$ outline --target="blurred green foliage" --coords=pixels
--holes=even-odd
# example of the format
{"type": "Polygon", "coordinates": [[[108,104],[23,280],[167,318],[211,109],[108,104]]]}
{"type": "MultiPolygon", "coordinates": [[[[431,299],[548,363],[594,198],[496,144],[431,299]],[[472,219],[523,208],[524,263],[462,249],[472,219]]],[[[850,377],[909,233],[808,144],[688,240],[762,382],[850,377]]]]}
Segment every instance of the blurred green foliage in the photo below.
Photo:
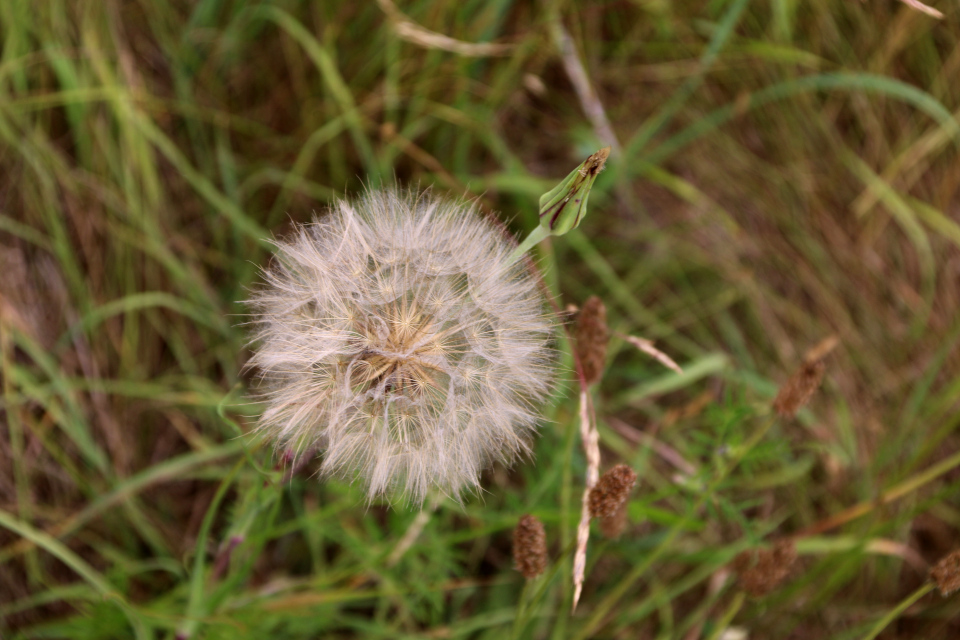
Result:
{"type": "Polygon", "coordinates": [[[859,2],[463,1],[5,1],[0,4],[0,378],[0,633],[10,638],[637,638],[719,638],[736,626],[754,637],[955,638],[960,604],[931,594],[901,608],[924,582],[926,566],[956,546],[960,529],[957,476],[960,312],[959,13],[943,2],[940,21],[892,0],[859,2]],[[335,197],[391,181],[473,198],[522,237],[539,223],[537,198],[613,135],[616,150],[592,189],[591,214],[577,230],[539,246],[540,265],[561,309],[597,294],[605,300],[614,334],[605,378],[593,394],[605,466],[626,461],[641,476],[621,539],[591,538],[584,597],[572,613],[570,567],[585,467],[579,443],[577,394],[564,384],[548,409],[533,462],[488,473],[486,493],[461,506],[443,503],[424,520],[407,510],[367,504],[353,486],[316,482],[311,462],[296,466],[250,437],[260,407],[248,401],[243,300],[269,255],[269,239],[312,217],[335,197]],[[726,567],[738,552],[795,534],[801,563],[788,583],[759,600],[744,598],[726,567]],[[837,334],[822,391],[795,419],[774,418],[768,404],[811,345],[837,334]],[[510,530],[526,511],[545,521],[554,564],[527,587],[510,565],[510,530]],[[683,375],[668,371],[623,339],[626,334],[649,338],[684,367],[683,375]],[[581,100],[570,77],[578,62],[597,100],[581,100]],[[596,126],[600,105],[611,130],[596,126]]]}

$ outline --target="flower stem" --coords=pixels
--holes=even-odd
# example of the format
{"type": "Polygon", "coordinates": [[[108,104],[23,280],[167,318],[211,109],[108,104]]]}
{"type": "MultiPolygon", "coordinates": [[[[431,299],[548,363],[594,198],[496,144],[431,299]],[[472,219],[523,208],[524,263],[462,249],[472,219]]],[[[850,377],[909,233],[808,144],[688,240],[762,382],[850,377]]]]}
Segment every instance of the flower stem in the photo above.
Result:
{"type": "Polygon", "coordinates": [[[533,247],[551,234],[549,229],[542,226],[536,226],[529,234],[515,249],[508,259],[508,265],[512,265],[518,261],[533,247]]]}

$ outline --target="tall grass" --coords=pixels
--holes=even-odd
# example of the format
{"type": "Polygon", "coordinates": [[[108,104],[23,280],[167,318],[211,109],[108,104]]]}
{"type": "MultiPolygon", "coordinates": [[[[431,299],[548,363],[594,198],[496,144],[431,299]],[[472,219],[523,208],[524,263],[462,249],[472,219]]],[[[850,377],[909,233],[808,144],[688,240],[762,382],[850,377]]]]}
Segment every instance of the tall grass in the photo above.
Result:
{"type": "Polygon", "coordinates": [[[14,638],[621,638],[718,638],[735,626],[755,637],[953,638],[960,605],[923,587],[928,565],[958,546],[960,267],[960,47],[958,13],[943,2],[940,22],[897,2],[551,2],[406,0],[394,3],[206,0],[191,2],[0,2],[0,378],[0,634],[14,638]],[[607,541],[594,529],[581,602],[572,613],[570,571],[585,465],[578,440],[576,395],[563,385],[547,409],[533,461],[485,476],[486,494],[421,513],[366,505],[361,488],[313,478],[317,463],[295,468],[247,435],[260,409],[247,395],[244,300],[268,256],[270,235],[282,236],[340,195],[395,181],[476,198],[521,236],[536,223],[536,198],[604,142],[591,125],[557,51],[557,20],[566,29],[622,149],[594,186],[590,215],[577,231],[541,246],[541,266],[562,307],[601,296],[614,334],[604,378],[594,391],[604,470],[622,461],[638,473],[623,536],[607,541]],[[736,556],[784,540],[792,541],[799,558],[789,577],[765,596],[746,598],[729,567],[736,556]],[[824,386],[795,418],[775,417],[769,405],[811,346],[832,334],[841,344],[826,360],[824,386]],[[527,586],[510,559],[511,531],[526,512],[545,523],[551,565],[527,586]],[[465,42],[510,44],[510,55],[466,56],[443,49],[422,30],[465,42]],[[665,370],[622,338],[626,334],[649,338],[684,367],[682,375],[665,370]]]}

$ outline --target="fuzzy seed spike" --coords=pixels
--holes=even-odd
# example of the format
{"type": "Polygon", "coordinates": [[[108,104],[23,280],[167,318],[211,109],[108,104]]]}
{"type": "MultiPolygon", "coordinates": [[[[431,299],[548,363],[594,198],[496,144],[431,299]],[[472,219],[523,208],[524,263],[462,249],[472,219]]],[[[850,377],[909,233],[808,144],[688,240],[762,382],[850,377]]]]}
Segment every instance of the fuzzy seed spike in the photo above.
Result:
{"type": "Polygon", "coordinates": [[[613,516],[625,503],[637,479],[636,473],[627,465],[621,464],[610,469],[602,475],[596,485],[590,490],[589,501],[590,513],[592,517],[602,517],[613,516]]]}
{"type": "Polygon", "coordinates": [[[527,579],[532,579],[543,573],[546,568],[548,561],[545,529],[543,523],[534,516],[528,514],[521,517],[514,531],[513,551],[516,569],[527,579]]]}

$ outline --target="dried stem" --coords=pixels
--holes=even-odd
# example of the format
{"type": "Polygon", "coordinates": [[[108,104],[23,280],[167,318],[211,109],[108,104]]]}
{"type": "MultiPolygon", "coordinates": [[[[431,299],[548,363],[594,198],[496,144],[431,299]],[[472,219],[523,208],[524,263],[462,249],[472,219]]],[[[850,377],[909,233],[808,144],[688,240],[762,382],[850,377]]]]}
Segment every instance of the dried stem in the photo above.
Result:
{"type": "Polygon", "coordinates": [[[600,454],[599,449],[599,435],[592,416],[592,404],[586,388],[582,385],[580,395],[580,418],[581,436],[588,465],[582,502],[581,518],[578,526],[577,537],[577,544],[574,558],[573,573],[574,586],[573,605],[575,611],[582,590],[586,561],[586,552],[589,536],[589,528],[591,516],[589,504],[590,492],[596,483],[599,477],[600,454]]]}
{"type": "Polygon", "coordinates": [[[622,153],[622,148],[611,126],[605,110],[590,82],[586,70],[581,61],[571,37],[559,16],[559,12],[554,9],[550,21],[551,36],[560,55],[567,75],[573,85],[585,114],[591,122],[595,133],[602,143],[610,147],[615,157],[620,157],[622,153]]]}

